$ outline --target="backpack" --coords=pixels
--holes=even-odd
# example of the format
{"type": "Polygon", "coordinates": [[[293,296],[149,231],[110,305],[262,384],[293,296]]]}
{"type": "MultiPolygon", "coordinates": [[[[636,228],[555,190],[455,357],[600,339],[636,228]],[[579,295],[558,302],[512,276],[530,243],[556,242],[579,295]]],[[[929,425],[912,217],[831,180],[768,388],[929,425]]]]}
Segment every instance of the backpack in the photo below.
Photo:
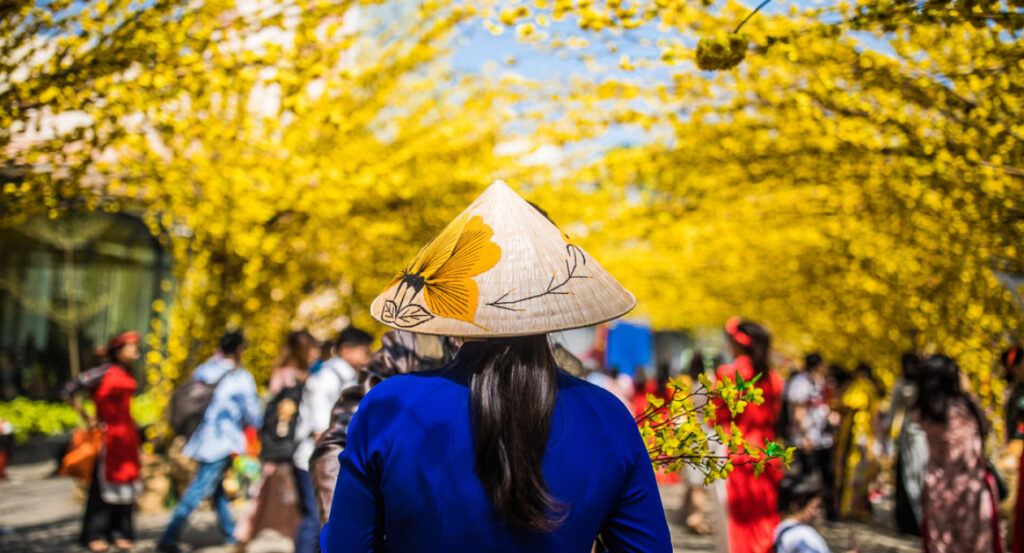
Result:
{"type": "Polygon", "coordinates": [[[782,539],[785,534],[791,530],[805,525],[802,524],[795,524],[782,530],[775,539],[772,544],[770,548],[768,553],[779,553],[779,548],[782,539]]]}
{"type": "Polygon", "coordinates": [[[267,462],[290,462],[299,444],[296,434],[296,427],[298,416],[298,409],[302,399],[304,384],[300,383],[284,388],[273,397],[268,403],[265,410],[263,426],[260,432],[261,448],[260,459],[267,462]]]}
{"type": "Polygon", "coordinates": [[[193,377],[178,386],[171,399],[169,409],[169,424],[175,436],[179,435],[189,439],[202,422],[208,407],[212,401],[215,389],[225,377],[236,369],[230,369],[213,383],[203,382],[193,377]]]}

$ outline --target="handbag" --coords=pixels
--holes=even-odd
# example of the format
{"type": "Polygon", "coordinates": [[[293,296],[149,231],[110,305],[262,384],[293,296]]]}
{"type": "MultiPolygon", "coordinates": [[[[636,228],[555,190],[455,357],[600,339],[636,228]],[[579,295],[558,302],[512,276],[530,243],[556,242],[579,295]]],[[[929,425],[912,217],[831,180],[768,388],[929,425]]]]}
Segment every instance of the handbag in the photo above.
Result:
{"type": "Polygon", "coordinates": [[[59,474],[82,480],[87,483],[91,481],[95,465],[102,447],[102,431],[98,428],[78,429],[72,435],[68,450],[62,460],[59,474]]]}
{"type": "Polygon", "coordinates": [[[982,417],[980,410],[973,401],[968,400],[969,409],[973,414],[978,425],[979,435],[982,445],[982,459],[986,469],[986,473],[991,476],[995,484],[999,503],[1005,500],[1009,497],[1010,491],[1006,482],[987,455],[984,454],[985,432],[986,426],[982,417]]]}
{"type": "Polygon", "coordinates": [[[990,459],[986,456],[984,460],[986,467],[988,473],[992,475],[996,486],[999,502],[1006,500],[1009,497],[1010,491],[1005,480],[996,468],[990,459]]]}

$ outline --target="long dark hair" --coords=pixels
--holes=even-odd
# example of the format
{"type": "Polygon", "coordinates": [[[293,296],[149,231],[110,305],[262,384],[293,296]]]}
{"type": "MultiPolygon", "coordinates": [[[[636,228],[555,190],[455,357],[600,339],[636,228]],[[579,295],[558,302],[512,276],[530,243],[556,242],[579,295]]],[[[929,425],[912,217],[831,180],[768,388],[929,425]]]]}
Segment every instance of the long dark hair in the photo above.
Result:
{"type": "Polygon", "coordinates": [[[312,351],[317,345],[316,340],[307,330],[300,330],[289,333],[284,347],[277,358],[274,363],[274,368],[289,367],[296,368],[303,372],[308,371],[311,363],[312,351]]]}
{"type": "Polygon", "coordinates": [[[976,418],[979,425],[979,431],[983,436],[987,431],[981,412],[977,405],[962,389],[960,383],[960,370],[956,362],[949,357],[939,354],[935,354],[924,359],[919,366],[919,390],[916,406],[923,419],[938,423],[944,424],[948,422],[948,414],[951,404],[958,399],[965,401],[970,412],[976,418]]]}
{"type": "Polygon", "coordinates": [[[876,393],[882,393],[881,386],[876,378],[872,367],[868,364],[864,362],[859,362],[856,366],[854,373],[855,376],[861,375],[871,383],[876,393]]]}
{"type": "Polygon", "coordinates": [[[482,344],[483,352],[476,360],[471,381],[471,410],[475,444],[475,468],[494,509],[502,521],[513,527],[532,532],[548,532],[558,527],[564,519],[564,506],[551,495],[542,470],[542,460],[547,445],[551,419],[557,396],[557,368],[546,334],[521,337],[492,339],[482,344]]]}
{"type": "Polygon", "coordinates": [[[730,336],[730,340],[745,354],[750,357],[754,369],[756,373],[762,375],[767,374],[770,368],[769,363],[769,358],[771,346],[771,341],[770,334],[761,326],[755,323],[747,321],[741,321],[738,326],[738,330],[747,336],[751,338],[751,345],[740,344],[736,339],[730,336]]]}

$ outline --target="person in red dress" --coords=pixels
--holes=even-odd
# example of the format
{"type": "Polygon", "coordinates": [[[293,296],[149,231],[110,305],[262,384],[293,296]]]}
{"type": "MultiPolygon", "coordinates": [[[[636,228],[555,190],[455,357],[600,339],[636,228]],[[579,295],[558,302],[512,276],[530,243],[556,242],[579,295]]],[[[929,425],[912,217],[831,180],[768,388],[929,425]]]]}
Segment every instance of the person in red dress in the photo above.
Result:
{"type": "Polygon", "coordinates": [[[108,362],[84,372],[66,386],[64,396],[91,426],[101,428],[103,446],[91,480],[80,541],[92,552],[105,551],[112,539],[117,548],[123,550],[131,549],[134,536],[132,517],[132,504],[140,488],[139,431],[130,413],[131,398],[138,386],[131,373],[131,366],[139,357],[139,333],[127,332],[113,337],[107,347],[108,362]],[[87,415],[76,396],[80,392],[88,392],[95,405],[95,417],[87,415]]]}
{"type": "MultiPolygon", "coordinates": [[[[648,379],[643,367],[637,367],[634,376],[635,392],[632,401],[632,411],[638,422],[642,421],[651,405],[647,395],[652,395],[662,400],[665,404],[649,416],[653,423],[661,422],[667,419],[669,411],[669,405],[673,392],[668,382],[670,378],[669,364],[662,363],[657,366],[655,379],[648,379]]],[[[661,470],[656,470],[656,478],[659,484],[666,485],[674,485],[680,483],[680,476],[678,472],[665,472],[661,470]]]]}
{"type": "MultiPolygon", "coordinates": [[[[719,405],[716,412],[717,424],[728,429],[730,421],[735,423],[749,444],[759,447],[775,439],[774,424],[781,406],[781,395],[784,384],[780,374],[769,369],[770,337],[765,329],[754,323],[734,318],[726,324],[726,332],[734,363],[718,367],[716,374],[718,380],[735,380],[738,375],[748,382],[760,374],[756,386],[764,391],[764,403],[760,405],[748,405],[743,412],[733,417],[724,405],[719,405]]],[[[755,476],[753,466],[744,463],[750,459],[745,455],[736,455],[732,458],[735,468],[725,481],[729,549],[731,553],[767,553],[773,545],[773,533],[779,521],[777,510],[777,485],[783,476],[781,467],[771,466],[759,476],[755,476]]]]}
{"type": "MultiPolygon", "coordinates": [[[[1006,380],[1013,384],[1005,411],[1006,418],[1005,425],[1008,440],[1019,440],[1024,439],[1024,348],[1016,344],[1002,354],[1001,361],[1006,371],[1006,380]]],[[[1020,451],[1020,456],[1017,460],[1018,477],[1017,484],[1018,488],[1010,533],[1012,541],[1012,553],[1024,553],[1024,449],[1018,444],[1008,448],[1009,452],[1020,451]]]]}

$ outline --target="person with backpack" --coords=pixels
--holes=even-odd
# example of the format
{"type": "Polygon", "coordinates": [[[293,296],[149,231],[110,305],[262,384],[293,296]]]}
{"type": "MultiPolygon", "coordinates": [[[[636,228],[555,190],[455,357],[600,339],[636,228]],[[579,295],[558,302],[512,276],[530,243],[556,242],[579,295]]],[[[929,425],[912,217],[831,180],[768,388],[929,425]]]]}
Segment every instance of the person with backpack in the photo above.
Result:
{"type": "Polygon", "coordinates": [[[301,504],[303,518],[296,535],[295,553],[316,553],[320,526],[317,503],[310,473],[310,458],[313,453],[316,441],[330,426],[332,408],[339,398],[343,390],[357,384],[359,370],[370,360],[372,336],[359,328],[350,326],[340,333],[332,350],[332,357],[323,363],[321,369],[306,380],[299,405],[296,432],[298,445],[293,456],[297,489],[301,504]]]}
{"type": "MultiPolygon", "coordinates": [[[[194,405],[201,406],[205,397],[209,399],[203,409],[200,422],[189,437],[181,453],[197,462],[196,474],[174,511],[171,519],[158,544],[157,551],[161,553],[176,553],[179,549],[177,544],[189,516],[203,500],[212,497],[220,528],[229,543],[234,543],[234,524],[229,509],[228,500],[222,484],[225,471],[230,467],[233,456],[244,453],[246,449],[245,427],[261,425],[261,416],[256,385],[250,373],[241,366],[241,357],[245,349],[245,343],[241,333],[231,332],[221,337],[217,353],[195,369],[192,378],[182,386],[183,395],[192,397],[194,405]]],[[[176,410],[172,406],[172,420],[176,410]]]]}
{"type": "MultiPolygon", "coordinates": [[[[824,490],[819,479],[816,475],[809,478],[801,475],[788,476],[781,481],[778,488],[778,508],[781,521],[774,531],[774,540],[769,553],[831,553],[828,545],[814,527],[821,515],[824,490]]],[[[851,548],[844,553],[857,553],[856,548],[851,548]]]]}
{"type": "Polygon", "coordinates": [[[272,529],[286,536],[296,537],[302,517],[301,504],[298,499],[294,464],[292,460],[299,443],[296,435],[298,414],[302,399],[302,391],[311,366],[319,357],[318,343],[308,331],[302,330],[289,333],[285,344],[275,361],[267,387],[269,398],[264,411],[263,424],[260,432],[262,469],[259,490],[236,528],[234,536],[238,543],[237,552],[244,553],[250,541],[264,529],[272,529]]]}

